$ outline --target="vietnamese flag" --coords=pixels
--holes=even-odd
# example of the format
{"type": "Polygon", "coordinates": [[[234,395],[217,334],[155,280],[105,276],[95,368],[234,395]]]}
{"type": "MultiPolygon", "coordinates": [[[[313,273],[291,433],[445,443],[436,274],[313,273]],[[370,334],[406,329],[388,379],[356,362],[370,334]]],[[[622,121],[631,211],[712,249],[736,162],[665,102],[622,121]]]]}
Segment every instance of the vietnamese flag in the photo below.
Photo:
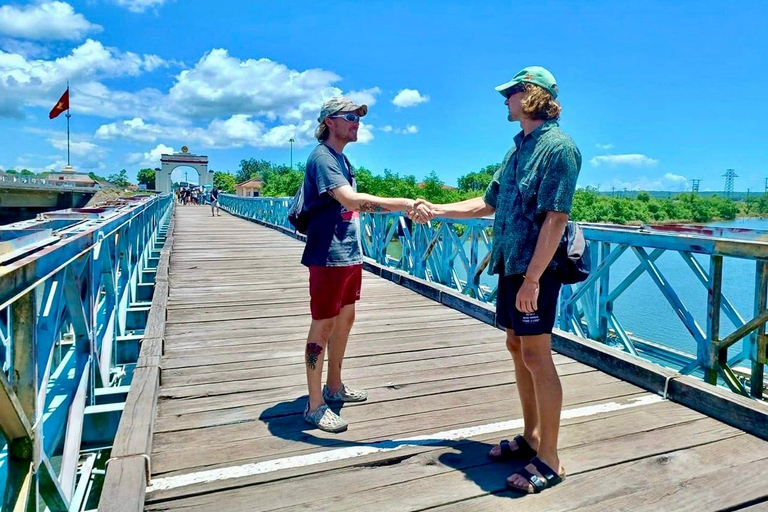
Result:
{"type": "Polygon", "coordinates": [[[53,119],[60,115],[63,111],[69,110],[69,88],[67,88],[49,114],[49,119],[53,119]]]}

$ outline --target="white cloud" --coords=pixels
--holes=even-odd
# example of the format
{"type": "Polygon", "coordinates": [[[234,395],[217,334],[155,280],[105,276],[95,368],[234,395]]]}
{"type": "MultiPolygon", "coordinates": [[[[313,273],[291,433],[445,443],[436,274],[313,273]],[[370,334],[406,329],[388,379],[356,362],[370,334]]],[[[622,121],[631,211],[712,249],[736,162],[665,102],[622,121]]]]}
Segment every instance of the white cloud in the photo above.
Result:
{"type": "Polygon", "coordinates": [[[412,89],[402,89],[395,97],[392,102],[395,106],[403,108],[412,107],[429,101],[429,96],[421,94],[418,90],[412,89]]]}
{"type": "MultiPolygon", "coordinates": [[[[71,103],[73,114],[96,116],[109,119],[94,132],[97,140],[128,140],[145,144],[188,144],[203,148],[258,147],[285,147],[289,138],[294,138],[297,147],[315,144],[313,133],[320,108],[325,99],[345,93],[333,84],[341,79],[333,72],[321,69],[296,70],[268,59],[238,59],[230,56],[226,50],[215,49],[203,55],[191,68],[180,71],[168,92],[150,88],[130,92],[110,89],[102,80],[128,75],[137,76],[164,66],[178,64],[155,55],[139,55],[128,52],[122,53],[92,40],[87,41],[63,57],[52,60],[33,60],[17,54],[0,51],[0,117],[24,117],[24,106],[43,107],[46,114],[64,90],[63,77],[72,77],[71,103]]],[[[381,91],[377,86],[346,93],[352,99],[373,105],[381,91]]],[[[374,138],[372,126],[361,123],[357,139],[364,144],[374,138]]]]}
{"type": "Polygon", "coordinates": [[[418,126],[412,125],[408,125],[404,128],[395,128],[390,125],[386,125],[379,129],[379,130],[386,133],[407,134],[416,134],[419,130],[418,126]]]}
{"type": "MultiPolygon", "coordinates": [[[[87,156],[97,154],[102,156],[106,153],[106,149],[88,141],[70,141],[70,153],[75,156],[87,156]]],[[[66,151],[67,147],[67,143],[66,139],[49,139],[49,143],[58,150],[66,151]]]]}
{"type": "MultiPolygon", "coordinates": [[[[295,138],[295,145],[302,146],[316,143],[313,136],[317,115],[323,102],[328,98],[344,94],[354,101],[374,105],[381,90],[375,87],[345,93],[332,84],[341,79],[335,73],[321,69],[293,70],[282,64],[266,59],[241,60],[230,56],[226,50],[214,49],[202,56],[194,66],[179,73],[167,96],[156,90],[145,90],[138,93],[123,93],[111,91],[97,83],[80,94],[86,96],[89,113],[110,117],[120,117],[128,112],[133,113],[131,119],[102,125],[96,132],[96,137],[102,139],[126,139],[142,142],[176,141],[208,148],[250,147],[285,147],[289,138],[295,138]]],[[[357,141],[365,143],[373,139],[372,128],[361,122],[357,141]]]]}
{"type": "Polygon", "coordinates": [[[203,56],[192,69],[182,71],[176,78],[176,84],[169,90],[168,101],[186,117],[207,119],[234,114],[246,114],[263,116],[272,121],[279,119],[290,122],[294,122],[309,118],[316,118],[322,104],[326,99],[342,94],[341,90],[331,85],[341,79],[333,72],[317,69],[299,71],[293,70],[284,65],[265,58],[241,60],[230,56],[225,49],[214,49],[203,56]]]}
{"type": "Polygon", "coordinates": [[[51,108],[64,90],[67,77],[75,84],[71,91],[71,104],[73,113],[86,113],[104,116],[117,115],[132,111],[137,113],[137,108],[156,109],[159,91],[146,90],[135,93],[111,93],[99,80],[124,76],[137,76],[165,64],[164,60],[154,55],[141,56],[131,52],[121,53],[115,49],[106,47],[99,42],[89,39],[72,50],[69,55],[52,60],[31,60],[18,53],[10,53],[0,50],[0,117],[24,118],[23,106],[28,105],[51,108]],[[137,97],[139,105],[132,99],[137,97]]]}
{"type": "Polygon", "coordinates": [[[607,150],[611,149],[615,146],[612,144],[605,144],[597,143],[596,146],[598,149],[607,150]]]}
{"type": "Polygon", "coordinates": [[[687,189],[688,179],[681,175],[677,175],[670,173],[666,173],[662,179],[666,183],[672,186],[682,186],[684,190],[686,187],[687,189]]]}
{"type": "Polygon", "coordinates": [[[375,138],[372,132],[374,128],[373,125],[367,125],[361,122],[358,131],[358,138],[357,142],[363,144],[368,144],[375,138]]]}
{"type": "Polygon", "coordinates": [[[129,11],[137,13],[142,13],[149,9],[157,9],[169,0],[114,0],[117,5],[128,9],[129,11]]]}
{"type": "Polygon", "coordinates": [[[31,41],[21,40],[9,38],[0,38],[0,48],[4,49],[7,52],[20,55],[26,59],[43,58],[48,58],[52,55],[50,49],[43,44],[31,41]]]}
{"type": "Polygon", "coordinates": [[[174,154],[174,149],[164,144],[158,144],[155,148],[143,153],[133,153],[128,156],[127,162],[132,165],[137,165],[143,168],[154,168],[160,166],[160,159],[163,154],[174,154]]]}
{"type": "Polygon", "coordinates": [[[71,5],[65,2],[53,1],[28,5],[24,7],[17,7],[10,5],[4,5],[0,7],[0,35],[4,35],[17,38],[37,40],[78,40],[90,33],[100,32],[103,28],[98,25],[90,23],[82,14],[75,13],[71,5]]]}
{"type": "Polygon", "coordinates": [[[591,164],[596,167],[603,165],[613,167],[622,165],[638,167],[643,166],[653,166],[657,164],[658,160],[650,158],[643,154],[619,154],[615,155],[605,155],[593,157],[590,161],[591,164]]]}
{"type": "Polygon", "coordinates": [[[346,95],[350,100],[359,105],[364,104],[370,107],[376,104],[376,96],[381,93],[381,89],[378,87],[374,87],[372,88],[366,89],[358,91],[349,91],[346,95]]]}

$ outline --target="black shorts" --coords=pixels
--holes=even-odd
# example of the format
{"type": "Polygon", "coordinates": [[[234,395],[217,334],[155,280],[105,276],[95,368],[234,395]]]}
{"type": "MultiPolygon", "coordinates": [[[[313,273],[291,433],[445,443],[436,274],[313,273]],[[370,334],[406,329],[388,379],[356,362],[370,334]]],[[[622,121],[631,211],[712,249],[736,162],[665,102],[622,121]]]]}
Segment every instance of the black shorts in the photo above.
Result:
{"type": "Polygon", "coordinates": [[[500,275],[499,280],[496,305],[497,317],[497,324],[502,327],[514,330],[516,336],[530,336],[544,334],[551,334],[556,319],[558,298],[562,283],[551,269],[547,269],[539,280],[539,292],[537,310],[530,314],[520,312],[516,307],[516,297],[524,279],[522,273],[508,276],[500,275]]]}

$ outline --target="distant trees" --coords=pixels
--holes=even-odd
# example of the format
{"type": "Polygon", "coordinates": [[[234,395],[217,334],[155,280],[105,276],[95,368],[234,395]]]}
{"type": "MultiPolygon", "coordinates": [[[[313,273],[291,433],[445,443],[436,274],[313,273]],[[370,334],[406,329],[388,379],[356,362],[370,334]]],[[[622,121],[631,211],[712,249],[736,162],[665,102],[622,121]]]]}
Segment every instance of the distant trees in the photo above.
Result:
{"type": "Polygon", "coordinates": [[[137,180],[139,184],[145,185],[148,190],[155,190],[155,170],[151,168],[143,168],[138,172],[137,176],[137,180]]]}
{"type": "Polygon", "coordinates": [[[226,193],[234,193],[236,189],[237,182],[235,176],[227,172],[219,171],[215,171],[213,177],[213,186],[222,191],[226,193]]]}
{"type": "Polygon", "coordinates": [[[108,177],[108,181],[118,187],[123,188],[127,187],[132,183],[128,180],[127,169],[123,169],[118,173],[113,174],[108,177]]]}
{"type": "Polygon", "coordinates": [[[668,199],[654,199],[646,192],[640,192],[635,199],[624,197],[612,197],[599,194],[594,188],[588,187],[576,191],[571,216],[576,220],[590,222],[607,222],[621,224],[636,222],[650,223],[657,222],[708,222],[716,219],[733,220],[739,213],[739,203],[716,196],[705,197],[690,193],[680,194],[668,199]]]}

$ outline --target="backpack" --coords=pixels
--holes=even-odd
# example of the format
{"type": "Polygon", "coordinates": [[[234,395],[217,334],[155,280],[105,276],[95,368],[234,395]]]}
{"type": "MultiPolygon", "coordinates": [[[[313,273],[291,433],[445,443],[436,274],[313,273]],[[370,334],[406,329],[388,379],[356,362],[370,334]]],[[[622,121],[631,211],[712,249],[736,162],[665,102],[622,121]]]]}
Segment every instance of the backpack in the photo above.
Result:
{"type": "Polygon", "coordinates": [[[305,208],[304,193],[304,182],[298,189],[288,210],[288,220],[298,233],[306,234],[309,223],[309,211],[305,208]]]}
{"type": "Polygon", "coordinates": [[[554,267],[560,279],[563,284],[573,284],[585,281],[588,277],[591,269],[591,260],[589,247],[586,242],[582,229],[575,221],[568,221],[563,236],[553,259],[554,267]]]}
{"type": "MultiPolygon", "coordinates": [[[[305,206],[304,188],[306,183],[306,175],[305,180],[296,192],[288,211],[288,220],[298,233],[306,234],[309,226],[310,212],[305,206]]],[[[353,185],[354,171],[346,155],[342,155],[346,164],[351,177],[349,185],[353,185]]]]}

